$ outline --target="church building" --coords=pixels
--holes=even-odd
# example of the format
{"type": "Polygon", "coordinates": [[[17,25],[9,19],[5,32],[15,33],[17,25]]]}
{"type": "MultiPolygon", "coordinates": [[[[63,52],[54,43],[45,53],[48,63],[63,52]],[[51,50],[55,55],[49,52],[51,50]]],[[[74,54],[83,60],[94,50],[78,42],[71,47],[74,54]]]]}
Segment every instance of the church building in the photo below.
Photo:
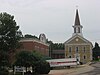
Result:
{"type": "Polygon", "coordinates": [[[79,16],[78,9],[76,9],[76,13],[74,27],[73,25],[74,33],[73,32],[72,37],[67,40],[64,44],[65,44],[65,58],[76,58],[77,60],[78,61],[82,63],[86,63],[92,60],[92,47],[93,47],[92,43],[85,38],[83,37],[82,30],[83,26],[80,24],[80,20],[79,16]]]}

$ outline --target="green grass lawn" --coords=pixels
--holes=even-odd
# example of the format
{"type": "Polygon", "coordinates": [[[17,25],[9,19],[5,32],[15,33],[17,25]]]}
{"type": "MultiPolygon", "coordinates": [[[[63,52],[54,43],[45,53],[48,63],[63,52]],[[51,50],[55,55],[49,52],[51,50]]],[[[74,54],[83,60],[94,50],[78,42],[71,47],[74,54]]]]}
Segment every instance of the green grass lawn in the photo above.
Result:
{"type": "MultiPolygon", "coordinates": [[[[21,73],[17,73],[15,75],[24,75],[21,73]]],[[[15,74],[12,72],[10,72],[9,75],[13,75],[15,74]]]]}

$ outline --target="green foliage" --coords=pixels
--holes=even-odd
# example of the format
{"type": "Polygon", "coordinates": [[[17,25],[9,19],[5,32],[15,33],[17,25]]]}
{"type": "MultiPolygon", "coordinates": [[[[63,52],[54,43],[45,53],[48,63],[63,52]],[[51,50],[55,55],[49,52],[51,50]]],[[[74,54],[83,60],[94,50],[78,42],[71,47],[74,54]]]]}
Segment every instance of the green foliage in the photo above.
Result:
{"type": "Polygon", "coordinates": [[[18,27],[14,19],[14,16],[12,16],[6,13],[1,13],[0,16],[0,50],[7,51],[13,50],[16,49],[17,45],[18,42],[20,38],[18,38],[22,35],[18,35],[22,32],[19,32],[18,28],[19,30],[19,25],[18,27]]]}
{"type": "Polygon", "coordinates": [[[9,66],[9,62],[8,53],[3,51],[1,52],[0,50],[0,67],[5,66],[3,67],[8,66],[9,66]]]}
{"type": "Polygon", "coordinates": [[[98,60],[98,55],[100,58],[100,48],[98,43],[95,43],[95,47],[93,49],[93,58],[94,60],[98,60]]]}
{"type": "Polygon", "coordinates": [[[50,67],[49,63],[46,62],[41,55],[40,55],[36,52],[24,51],[22,51],[17,54],[16,55],[16,60],[14,65],[21,66],[22,66],[26,67],[26,73],[27,71],[27,66],[28,67],[32,66],[33,73],[41,73],[41,72],[40,68],[41,70],[44,66],[44,69],[41,71],[44,73],[48,73],[50,71],[50,67]],[[45,69],[46,69],[46,70],[45,71],[45,69]]]}
{"type": "MultiPolygon", "coordinates": [[[[16,74],[15,75],[23,75],[22,72],[16,72],[16,74]]],[[[15,74],[12,72],[10,72],[9,75],[13,75],[15,74]]],[[[25,74],[24,73],[24,75],[25,75],[25,74]]]]}
{"type": "Polygon", "coordinates": [[[36,70],[37,73],[42,74],[48,74],[50,71],[50,67],[49,63],[45,61],[40,61],[42,62],[38,62],[36,70]]]}
{"type": "Polygon", "coordinates": [[[9,57],[10,55],[9,54],[13,52],[17,47],[18,49],[19,44],[18,41],[19,41],[22,34],[21,35],[21,31],[19,31],[19,25],[18,27],[14,19],[14,16],[11,15],[6,13],[5,11],[4,13],[0,13],[0,67],[5,67],[6,66],[7,68],[9,61],[9,57]]]}
{"type": "Polygon", "coordinates": [[[64,43],[53,43],[52,41],[48,41],[48,40],[47,38],[47,43],[49,43],[49,54],[51,58],[53,58],[52,53],[54,50],[64,50],[64,43]]]}
{"type": "Polygon", "coordinates": [[[34,52],[26,51],[23,51],[19,52],[17,55],[16,53],[16,58],[15,65],[20,66],[28,67],[32,66],[35,62],[40,60],[40,59],[34,52]]]}
{"type": "Polygon", "coordinates": [[[64,44],[62,43],[54,43],[51,41],[46,40],[48,41],[46,42],[50,44],[50,49],[53,50],[64,50],[64,44]]]}
{"type": "Polygon", "coordinates": [[[62,43],[54,43],[53,46],[53,50],[65,49],[64,48],[64,44],[62,43]]]}
{"type": "Polygon", "coordinates": [[[0,75],[9,75],[9,74],[8,70],[4,68],[0,68],[0,75]]]}
{"type": "Polygon", "coordinates": [[[38,37],[34,35],[35,36],[28,34],[27,34],[23,37],[25,38],[29,38],[40,39],[38,37]]]}

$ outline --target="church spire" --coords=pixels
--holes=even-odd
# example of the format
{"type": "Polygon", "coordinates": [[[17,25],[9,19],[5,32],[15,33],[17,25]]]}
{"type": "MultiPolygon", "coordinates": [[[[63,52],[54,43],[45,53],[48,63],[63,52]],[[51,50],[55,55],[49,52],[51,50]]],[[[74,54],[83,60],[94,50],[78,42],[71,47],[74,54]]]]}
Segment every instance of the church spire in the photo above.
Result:
{"type": "Polygon", "coordinates": [[[79,12],[78,14],[78,9],[76,9],[76,13],[74,27],[73,25],[74,31],[73,35],[76,35],[77,34],[82,36],[82,28],[83,28],[80,23],[79,12]]]}
{"type": "Polygon", "coordinates": [[[80,25],[80,21],[78,11],[78,9],[76,9],[76,12],[75,23],[74,25],[80,25]]]}

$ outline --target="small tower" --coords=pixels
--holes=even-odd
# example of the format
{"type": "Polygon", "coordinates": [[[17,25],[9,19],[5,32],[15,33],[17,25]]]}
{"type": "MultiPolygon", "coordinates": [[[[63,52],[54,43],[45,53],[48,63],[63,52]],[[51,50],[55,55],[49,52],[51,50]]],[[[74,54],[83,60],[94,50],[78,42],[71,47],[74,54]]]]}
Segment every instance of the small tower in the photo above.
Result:
{"type": "Polygon", "coordinates": [[[39,40],[44,43],[46,43],[46,38],[45,34],[40,34],[39,36],[39,40]]]}
{"type": "Polygon", "coordinates": [[[82,36],[82,29],[83,27],[80,23],[79,14],[78,13],[78,9],[76,9],[76,13],[74,27],[73,25],[74,31],[73,36],[78,34],[78,35],[82,36]]]}

